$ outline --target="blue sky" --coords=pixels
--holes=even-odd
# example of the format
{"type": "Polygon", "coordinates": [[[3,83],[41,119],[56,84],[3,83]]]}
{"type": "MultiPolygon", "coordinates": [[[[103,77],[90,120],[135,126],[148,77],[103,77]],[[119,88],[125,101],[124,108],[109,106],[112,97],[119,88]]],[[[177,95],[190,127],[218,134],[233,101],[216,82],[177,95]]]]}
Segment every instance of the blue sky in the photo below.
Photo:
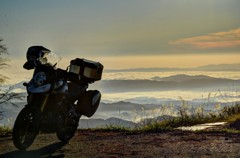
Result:
{"type": "MultiPolygon", "coordinates": [[[[57,0],[46,1],[28,0],[17,1],[1,0],[0,11],[0,38],[4,39],[4,43],[7,45],[12,58],[18,57],[19,60],[23,60],[28,47],[32,45],[42,45],[46,47],[65,58],[82,57],[101,61],[109,68],[141,67],[142,65],[136,63],[146,62],[142,67],[159,67],[196,66],[208,64],[235,63],[240,60],[240,1],[238,0],[134,0],[73,0],[69,1],[57,0]]],[[[15,59],[12,59],[14,65],[15,59]]]]}

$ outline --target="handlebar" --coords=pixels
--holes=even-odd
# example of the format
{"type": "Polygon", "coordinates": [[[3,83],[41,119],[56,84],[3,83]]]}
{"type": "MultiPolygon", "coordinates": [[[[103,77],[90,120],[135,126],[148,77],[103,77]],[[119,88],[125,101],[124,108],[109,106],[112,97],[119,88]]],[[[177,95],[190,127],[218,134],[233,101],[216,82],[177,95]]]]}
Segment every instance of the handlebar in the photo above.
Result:
{"type": "Polygon", "coordinates": [[[62,78],[67,80],[68,78],[68,72],[65,70],[58,68],[57,67],[56,73],[58,78],[62,78]]]}

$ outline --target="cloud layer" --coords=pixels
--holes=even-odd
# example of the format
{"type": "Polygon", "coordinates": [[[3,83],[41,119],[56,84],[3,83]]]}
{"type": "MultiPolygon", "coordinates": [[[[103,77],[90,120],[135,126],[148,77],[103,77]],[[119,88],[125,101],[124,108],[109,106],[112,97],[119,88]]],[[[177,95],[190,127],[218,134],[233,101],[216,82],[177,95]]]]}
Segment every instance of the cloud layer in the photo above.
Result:
{"type": "Polygon", "coordinates": [[[215,49],[219,50],[220,49],[238,49],[239,51],[240,45],[240,27],[238,28],[224,32],[211,33],[211,34],[201,36],[186,38],[176,40],[169,43],[171,45],[178,46],[182,48],[186,48],[202,50],[215,49]]]}

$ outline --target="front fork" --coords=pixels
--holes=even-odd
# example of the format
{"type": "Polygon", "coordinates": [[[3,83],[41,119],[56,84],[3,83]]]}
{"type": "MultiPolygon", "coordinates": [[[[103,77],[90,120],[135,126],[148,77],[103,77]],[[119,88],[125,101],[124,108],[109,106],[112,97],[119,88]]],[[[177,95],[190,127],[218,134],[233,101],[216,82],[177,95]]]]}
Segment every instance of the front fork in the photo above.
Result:
{"type": "Polygon", "coordinates": [[[36,95],[32,94],[29,96],[28,97],[27,102],[28,100],[28,105],[31,105],[32,103],[34,104],[38,104],[38,108],[39,107],[41,112],[43,112],[49,97],[49,94],[43,94],[40,96],[41,95],[36,95]]]}

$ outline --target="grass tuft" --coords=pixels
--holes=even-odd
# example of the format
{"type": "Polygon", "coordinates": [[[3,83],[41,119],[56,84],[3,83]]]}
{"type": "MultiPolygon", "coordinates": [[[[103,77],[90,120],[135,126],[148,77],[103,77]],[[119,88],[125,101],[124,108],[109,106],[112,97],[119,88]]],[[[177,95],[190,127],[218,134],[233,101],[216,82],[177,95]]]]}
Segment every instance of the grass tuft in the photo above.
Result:
{"type": "Polygon", "coordinates": [[[187,112],[182,109],[180,111],[180,116],[172,118],[168,120],[160,121],[150,121],[146,124],[141,127],[141,130],[145,131],[162,132],[174,129],[175,128],[183,126],[190,126],[198,124],[211,123],[216,122],[220,122],[224,121],[229,123],[230,124],[229,128],[228,128],[223,131],[227,132],[231,132],[235,131],[240,130],[240,104],[235,104],[237,105],[225,107],[218,113],[220,114],[214,114],[210,113],[206,115],[200,114],[199,113],[192,115],[187,114],[187,112]]]}
{"type": "Polygon", "coordinates": [[[8,136],[12,134],[12,128],[11,128],[7,126],[3,126],[1,127],[0,128],[0,135],[1,137],[8,136]]]}
{"type": "Polygon", "coordinates": [[[107,125],[100,127],[92,129],[92,130],[97,131],[102,131],[109,132],[107,131],[120,132],[127,132],[132,131],[132,129],[124,126],[123,125],[119,125],[112,124],[108,125],[107,125]]]}

